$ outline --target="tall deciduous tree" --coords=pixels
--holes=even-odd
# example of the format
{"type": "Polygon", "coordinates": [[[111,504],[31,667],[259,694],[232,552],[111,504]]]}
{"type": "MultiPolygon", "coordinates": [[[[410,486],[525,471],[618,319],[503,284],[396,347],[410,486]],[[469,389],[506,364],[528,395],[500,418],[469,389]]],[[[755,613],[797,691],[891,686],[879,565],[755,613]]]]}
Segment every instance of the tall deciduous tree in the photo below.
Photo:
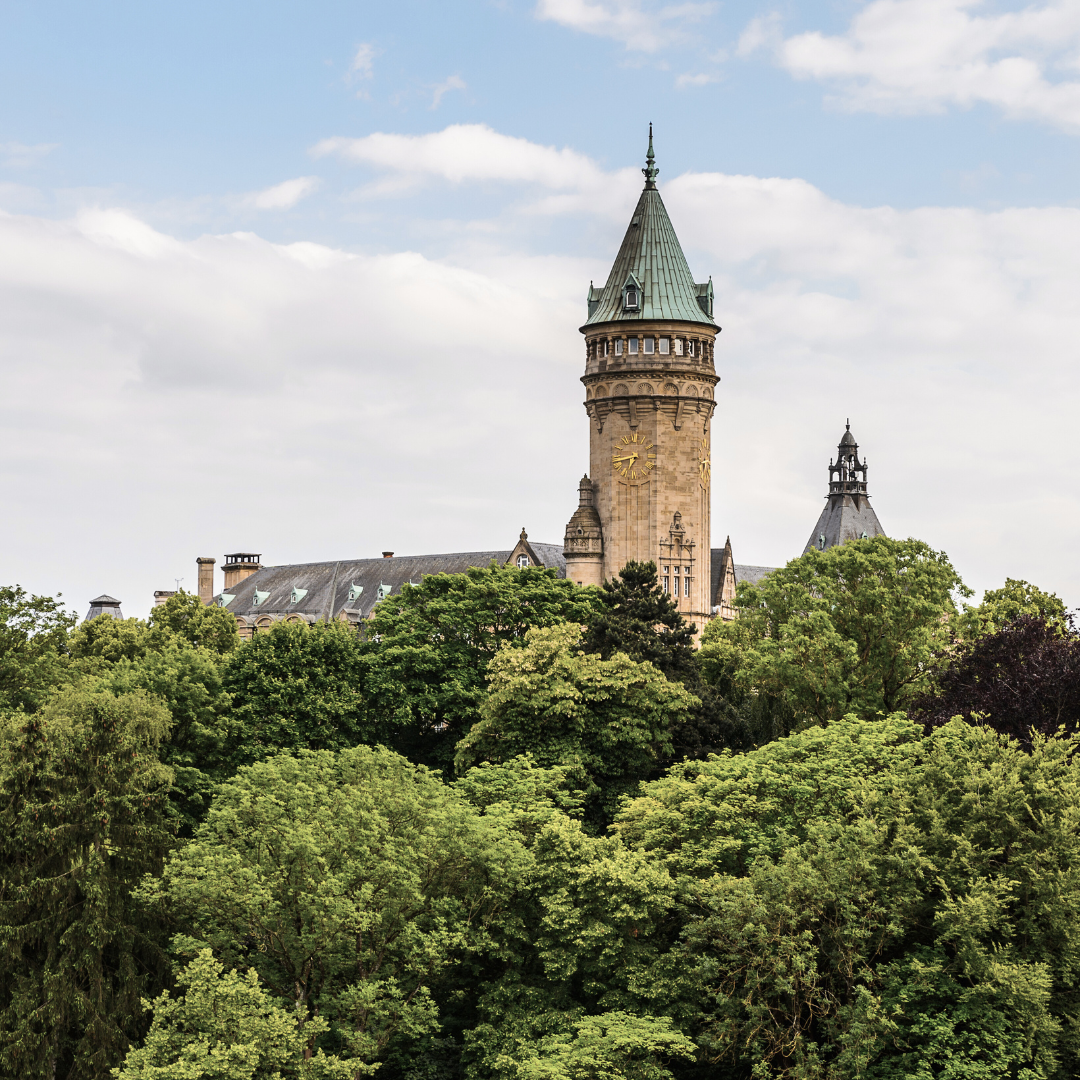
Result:
{"type": "Polygon", "coordinates": [[[212,604],[204,604],[198,596],[180,590],[163,604],[155,607],[150,616],[150,629],[158,636],[172,634],[179,636],[194,645],[222,655],[228,654],[239,646],[240,640],[235,619],[227,610],[212,604]]]}
{"type": "Polygon", "coordinates": [[[32,711],[41,706],[55,687],[65,680],[66,644],[69,633],[77,618],[62,608],[58,598],[31,595],[17,585],[0,587],[0,712],[9,710],[32,711]]]}
{"type": "Polygon", "coordinates": [[[702,650],[712,665],[745,689],[774,699],[791,710],[795,724],[828,723],[852,711],[864,716],[883,715],[902,708],[931,686],[936,673],[945,663],[942,650],[951,639],[950,622],[957,617],[954,594],[971,595],[945,555],[916,540],[896,540],[884,536],[847,542],[822,551],[813,550],[766,576],[759,584],[740,584],[737,601],[740,617],[733,625],[714,621],[705,631],[702,650]]]}
{"type": "Polygon", "coordinates": [[[606,659],[582,651],[582,627],[568,624],[528,630],[523,647],[505,646],[490,663],[490,692],[481,709],[481,719],[458,745],[458,769],[464,769],[480,761],[504,762],[521,754],[530,754],[543,766],[574,764],[580,771],[591,819],[599,821],[611,816],[622,795],[635,789],[639,782],[654,773],[671,750],[671,727],[683,722],[696,701],[681,684],[668,680],[653,664],[632,662],[623,652],[606,659]]]}
{"type": "Polygon", "coordinates": [[[318,1015],[330,1024],[324,1048],[353,1063],[358,1072],[383,1057],[394,1041],[421,1037],[438,1028],[438,1010],[430,988],[447,966],[472,954],[485,939],[485,926],[500,890],[492,882],[513,873],[517,850],[461,797],[428,771],[385,749],[362,746],[335,753],[326,751],[281,755],[245,768],[222,786],[194,840],[171,857],[161,880],[146,883],[143,894],[188,928],[173,943],[183,955],[211,947],[228,968],[253,968],[277,1001],[303,1016],[318,1015]]]}
{"type": "Polygon", "coordinates": [[[951,652],[950,662],[939,677],[935,691],[912,702],[912,717],[931,726],[941,726],[957,715],[976,719],[1028,746],[1033,732],[1052,736],[1061,726],[1074,733],[1080,730],[1080,637],[1069,619],[1050,619],[1022,614],[996,630],[978,637],[958,654],[951,652]]]}
{"type": "Polygon", "coordinates": [[[153,1022],[144,1044],[128,1053],[122,1068],[114,1072],[116,1080],[327,1080],[351,1080],[372,1070],[321,1053],[312,1057],[307,1052],[311,1042],[328,1028],[325,1019],[297,1015],[296,1010],[283,1007],[260,985],[257,973],[251,969],[244,975],[225,969],[206,948],[179,973],[176,984],[185,992],[177,998],[164,991],[152,1004],[153,1022]]]}
{"type": "Polygon", "coordinates": [[[506,642],[520,642],[530,628],[570,622],[580,625],[587,623],[594,603],[594,591],[580,589],[551,570],[533,567],[523,569],[495,565],[454,575],[431,575],[378,603],[366,627],[365,687],[369,700],[369,712],[396,748],[414,760],[450,771],[457,743],[480,718],[480,706],[486,692],[488,664],[506,642]]]}
{"type": "Polygon", "coordinates": [[[998,631],[1022,614],[1064,626],[1066,612],[1064,603],[1053,593],[1048,593],[1023,580],[1008,578],[1003,588],[985,591],[982,603],[977,606],[966,605],[957,620],[957,636],[969,643],[986,634],[998,631]]]}
{"type": "Polygon", "coordinates": [[[0,821],[0,1075],[18,1080],[98,1080],[119,1060],[140,1029],[139,995],[156,988],[167,971],[157,927],[134,901],[130,892],[145,872],[159,870],[171,838],[165,822],[170,773],[157,759],[157,749],[168,729],[169,715],[162,705],[141,693],[120,696],[69,689],[56,697],[42,712],[4,731],[0,821]]]}
{"type": "Polygon", "coordinates": [[[340,622],[303,623],[279,621],[231,654],[223,670],[223,690],[232,697],[228,757],[234,768],[288,749],[338,749],[373,739],[374,729],[365,714],[360,642],[354,630],[340,622]]]}
{"type": "Polygon", "coordinates": [[[655,966],[650,984],[656,1009],[673,1014],[711,1060],[734,1076],[760,1075],[797,1080],[860,1077],[887,1080],[922,1076],[1055,1078],[1076,1075],[1079,1045],[1073,1028],[1080,964],[1080,767],[1071,738],[1036,739],[1030,751],[984,727],[953,721],[925,738],[917,725],[898,714],[871,721],[851,717],[774,742],[749,754],[687,763],[646,788],[616,821],[615,832],[633,850],[647,854],[674,877],[685,920],[682,935],[655,966]]]}

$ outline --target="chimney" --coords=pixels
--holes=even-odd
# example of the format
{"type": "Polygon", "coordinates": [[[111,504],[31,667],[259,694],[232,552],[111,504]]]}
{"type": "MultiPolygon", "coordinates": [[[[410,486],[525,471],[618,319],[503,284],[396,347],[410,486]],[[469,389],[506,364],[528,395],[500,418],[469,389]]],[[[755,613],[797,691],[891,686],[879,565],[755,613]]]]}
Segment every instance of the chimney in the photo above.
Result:
{"type": "Polygon", "coordinates": [[[392,551],[382,551],[382,558],[392,558],[395,552],[392,551]]]}
{"type": "Polygon", "coordinates": [[[201,601],[207,605],[212,603],[214,591],[213,585],[215,558],[207,557],[197,557],[198,573],[198,594],[201,601]]]}
{"type": "Polygon", "coordinates": [[[176,595],[176,591],[155,590],[154,595],[154,606],[156,607],[165,604],[169,598],[176,595]]]}
{"type": "Polygon", "coordinates": [[[227,591],[261,569],[261,554],[242,553],[225,554],[224,573],[224,589],[227,591]]]}

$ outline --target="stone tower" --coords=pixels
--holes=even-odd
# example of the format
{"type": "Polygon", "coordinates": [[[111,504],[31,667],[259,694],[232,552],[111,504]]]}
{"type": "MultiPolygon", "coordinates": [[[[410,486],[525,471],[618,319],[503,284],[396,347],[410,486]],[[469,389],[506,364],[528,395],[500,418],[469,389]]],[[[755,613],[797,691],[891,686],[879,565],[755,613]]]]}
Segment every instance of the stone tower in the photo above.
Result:
{"type": "Polygon", "coordinates": [[[713,322],[713,285],[695,283],[655,183],[656,174],[651,125],[644,188],[604,288],[589,288],[587,322],[581,328],[586,345],[585,407],[590,423],[590,469],[579,486],[579,507],[567,526],[564,542],[568,578],[582,584],[598,584],[613,576],[630,560],[657,562],[661,585],[672,595],[685,618],[701,628],[710,616],[710,442],[716,377],[713,358],[714,340],[720,328],[713,322]]]}
{"type": "Polygon", "coordinates": [[[829,492],[826,505],[809,540],[803,550],[803,554],[813,549],[823,550],[852,539],[869,538],[885,534],[874,510],[870,505],[867,484],[868,465],[865,460],[859,461],[857,442],[851,433],[849,420],[840,442],[835,465],[829,460],[829,492]]]}

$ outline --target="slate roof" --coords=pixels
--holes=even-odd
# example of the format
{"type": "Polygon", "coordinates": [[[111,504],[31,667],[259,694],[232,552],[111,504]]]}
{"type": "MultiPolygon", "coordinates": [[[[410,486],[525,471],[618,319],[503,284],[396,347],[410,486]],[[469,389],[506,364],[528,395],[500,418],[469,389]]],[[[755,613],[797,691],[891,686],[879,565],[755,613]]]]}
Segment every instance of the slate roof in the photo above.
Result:
{"type": "MultiPolygon", "coordinates": [[[[726,548],[715,548],[710,551],[711,582],[710,587],[710,602],[712,607],[719,605],[721,601],[718,594],[723,585],[725,570],[724,562],[726,548]]],[[[736,563],[732,562],[736,584],[742,581],[758,584],[768,573],[777,568],[736,563]]]]}
{"type": "Polygon", "coordinates": [[[102,595],[90,601],[90,608],[84,621],[88,621],[104,614],[123,619],[120,607],[121,601],[107,594],[102,595]]]}
{"type": "Polygon", "coordinates": [[[715,327],[715,323],[707,312],[712,308],[712,282],[700,285],[695,282],[660,195],[650,174],[657,172],[652,167],[652,142],[650,134],[649,167],[645,170],[647,181],[606,283],[602,289],[590,287],[587,326],[614,321],[678,320],[715,327]],[[640,308],[635,311],[623,311],[623,288],[631,274],[640,285],[642,293],[640,308]]]}
{"type": "MultiPolygon", "coordinates": [[[[380,586],[389,586],[391,593],[397,593],[405,582],[418,583],[427,575],[442,573],[462,573],[473,567],[486,567],[493,561],[501,565],[509,559],[513,549],[488,551],[381,558],[353,559],[264,567],[215,599],[230,612],[251,622],[265,615],[277,617],[299,614],[311,621],[334,618],[344,612],[351,622],[367,618],[378,601],[380,586]],[[350,592],[355,585],[361,588],[360,594],[350,601],[350,592]],[[254,602],[257,589],[260,596],[258,605],[254,602]],[[227,595],[233,598],[222,603],[227,595]]],[[[547,567],[555,568],[560,577],[565,577],[565,562],[561,545],[530,543],[531,548],[547,567]]]]}
{"type": "Polygon", "coordinates": [[[864,531],[869,538],[886,535],[866,495],[857,496],[845,495],[830,495],[813,531],[803,550],[803,554],[815,548],[825,549],[850,540],[862,538],[864,531]]]}

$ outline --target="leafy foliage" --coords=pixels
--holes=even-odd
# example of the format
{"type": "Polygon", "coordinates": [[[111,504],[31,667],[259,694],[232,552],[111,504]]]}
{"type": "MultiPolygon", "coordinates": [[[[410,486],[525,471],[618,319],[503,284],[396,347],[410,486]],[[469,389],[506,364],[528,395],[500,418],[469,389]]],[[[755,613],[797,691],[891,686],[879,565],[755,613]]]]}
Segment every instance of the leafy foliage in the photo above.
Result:
{"type": "Polygon", "coordinates": [[[490,692],[482,707],[482,718],[459,744],[457,762],[459,771],[481,760],[501,762],[528,752],[544,766],[571,764],[579,768],[592,819],[610,818],[620,798],[656,770],[662,757],[671,751],[669,726],[684,718],[696,701],[680,684],[668,680],[650,663],[636,663],[620,652],[607,659],[582,652],[582,627],[567,624],[528,630],[523,648],[504,647],[490,663],[490,692]]]}
{"type": "Polygon", "coordinates": [[[1047,593],[1023,580],[1008,578],[1001,589],[985,591],[982,603],[976,607],[966,605],[957,622],[957,631],[960,638],[969,643],[986,634],[996,632],[1020,616],[1030,616],[1064,627],[1066,614],[1064,604],[1054,593],[1047,593]]]}
{"type": "Polygon", "coordinates": [[[329,1021],[326,1048],[362,1070],[385,1053],[393,1040],[418,1038],[437,1028],[437,1009],[429,988],[442,969],[479,948],[495,894],[489,879],[513,871],[513,852],[464,800],[432,774],[381,748],[356,747],[339,753],[302,751],[295,757],[282,755],[245,768],[221,788],[207,819],[189,845],[171,857],[161,879],[147,882],[143,893],[188,928],[174,942],[179,952],[192,956],[209,947],[230,967],[252,967],[276,1000],[329,1021]]]}
{"type": "Polygon", "coordinates": [[[32,712],[46,701],[49,695],[65,678],[67,636],[77,617],[63,610],[57,598],[31,595],[17,585],[0,587],[0,712],[11,710],[32,712]]]}
{"type": "Polygon", "coordinates": [[[1036,740],[1030,753],[991,730],[954,721],[925,738],[903,717],[869,722],[850,717],[744,755],[690,764],[648,787],[615,825],[626,843],[650,852],[674,875],[688,919],[683,938],[655,968],[656,1005],[674,1010],[712,1059],[778,1078],[1074,1075],[1078,1048],[1070,1019],[1076,1007],[1080,901],[1080,776],[1070,739],[1036,740]]]}
{"type": "Polygon", "coordinates": [[[307,623],[279,621],[231,654],[223,669],[222,688],[232,699],[227,757],[233,768],[290,749],[339,749],[369,739],[373,730],[365,715],[360,643],[354,631],[342,622],[307,623]]]}
{"type": "MultiPolygon", "coordinates": [[[[151,647],[151,636],[147,622],[136,618],[120,619],[104,614],[84,622],[75,629],[70,638],[69,646],[72,657],[82,661],[99,660],[109,665],[125,659],[134,661],[144,656],[151,647]]],[[[104,666],[100,663],[95,665],[83,665],[91,669],[104,666]]]]}
{"type": "Polygon", "coordinates": [[[240,640],[235,619],[227,610],[212,604],[204,604],[197,595],[180,590],[152,611],[149,622],[152,631],[158,638],[172,634],[218,655],[226,655],[239,647],[240,640]]]}
{"type": "Polygon", "coordinates": [[[57,696],[42,713],[10,726],[4,734],[0,823],[0,1075],[19,1079],[99,1078],[139,1034],[139,998],[165,974],[156,928],[131,899],[130,889],[146,871],[158,871],[171,838],[166,827],[166,795],[171,777],[155,756],[170,722],[165,708],[143,694],[113,695],[68,689],[57,696]]]}
{"type": "Polygon", "coordinates": [[[364,631],[369,643],[364,662],[370,714],[378,731],[388,733],[394,746],[411,759],[451,771],[456,744],[480,718],[480,708],[486,694],[487,665],[506,642],[522,642],[528,629],[568,622],[585,625],[592,611],[594,591],[577,588],[572,582],[557,577],[555,570],[532,567],[523,569],[495,565],[455,575],[432,575],[378,603],[364,631]]]}
{"type": "Polygon", "coordinates": [[[946,556],[915,540],[896,541],[882,536],[809,552],[767,575],[758,585],[740,583],[737,602],[741,617],[733,624],[711,623],[702,638],[712,667],[745,689],[776,700],[790,710],[795,726],[834,721],[852,710],[862,716],[884,715],[901,708],[931,687],[936,673],[945,662],[942,651],[949,639],[949,620],[957,615],[952,593],[968,594],[946,556]]]}
{"type": "Polygon", "coordinates": [[[304,1056],[312,1040],[327,1030],[327,1022],[319,1017],[298,1019],[295,1011],[280,1006],[260,985],[257,973],[251,969],[243,977],[235,971],[226,971],[206,948],[180,972],[176,982],[186,992],[177,999],[165,991],[152,1003],[153,1021],[143,1046],[128,1052],[122,1068],[112,1071],[117,1080],[288,1080],[349,1080],[370,1070],[326,1055],[304,1056]]]}
{"type": "Polygon", "coordinates": [[[651,663],[669,679],[681,682],[694,674],[693,649],[693,628],[686,624],[671,597],[659,587],[656,563],[631,561],[614,577],[605,582],[597,595],[597,604],[584,639],[584,651],[596,653],[608,660],[618,651],[636,661],[651,663]]]}
{"type": "Polygon", "coordinates": [[[1074,733],[1080,728],[1080,637],[1068,619],[1057,621],[1030,615],[1020,615],[999,629],[979,637],[947,666],[939,677],[937,691],[912,702],[912,716],[931,726],[940,726],[956,715],[982,719],[990,726],[1024,744],[1031,744],[1032,731],[1050,736],[1063,726],[1074,733]]]}

